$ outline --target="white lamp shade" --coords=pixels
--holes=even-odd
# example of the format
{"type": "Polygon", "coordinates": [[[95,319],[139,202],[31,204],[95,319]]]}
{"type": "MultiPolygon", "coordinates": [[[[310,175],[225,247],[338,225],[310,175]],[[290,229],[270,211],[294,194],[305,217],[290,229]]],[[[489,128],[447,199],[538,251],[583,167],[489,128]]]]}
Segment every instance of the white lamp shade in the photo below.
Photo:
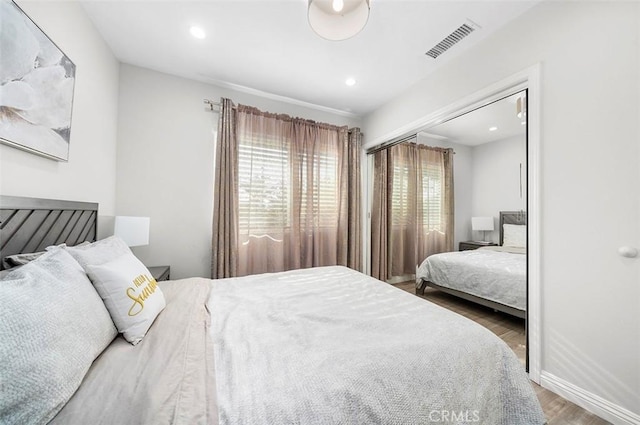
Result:
{"type": "Polygon", "coordinates": [[[120,237],[129,247],[147,245],[149,244],[149,237],[150,217],[115,216],[114,235],[120,237]]]}
{"type": "Polygon", "coordinates": [[[370,8],[369,4],[369,0],[343,0],[339,3],[343,6],[339,11],[334,10],[334,2],[337,0],[309,0],[308,9],[308,17],[309,23],[314,32],[323,38],[333,41],[345,40],[352,37],[361,31],[368,21],[370,8]]]}
{"type": "Polygon", "coordinates": [[[493,217],[472,217],[472,231],[494,231],[494,222],[493,217]]]}

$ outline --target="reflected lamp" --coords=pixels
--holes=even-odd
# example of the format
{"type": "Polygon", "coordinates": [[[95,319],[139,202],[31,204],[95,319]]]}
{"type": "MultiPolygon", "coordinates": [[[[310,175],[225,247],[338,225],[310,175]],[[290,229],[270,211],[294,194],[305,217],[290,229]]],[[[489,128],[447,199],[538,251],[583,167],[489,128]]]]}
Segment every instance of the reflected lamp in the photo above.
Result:
{"type": "Polygon", "coordinates": [[[493,217],[472,217],[472,231],[483,231],[483,242],[485,242],[486,235],[486,231],[494,231],[494,222],[493,217]]]}

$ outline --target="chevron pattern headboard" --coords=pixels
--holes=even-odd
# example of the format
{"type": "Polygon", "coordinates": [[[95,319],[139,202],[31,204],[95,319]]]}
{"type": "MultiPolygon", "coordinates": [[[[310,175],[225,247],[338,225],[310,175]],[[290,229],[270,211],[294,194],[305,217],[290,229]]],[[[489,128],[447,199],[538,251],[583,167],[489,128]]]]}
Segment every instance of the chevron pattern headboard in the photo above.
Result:
{"type": "Polygon", "coordinates": [[[65,243],[70,246],[86,241],[92,242],[96,240],[97,228],[98,204],[94,203],[6,196],[0,196],[0,259],[10,255],[43,251],[47,246],[65,243]]]}

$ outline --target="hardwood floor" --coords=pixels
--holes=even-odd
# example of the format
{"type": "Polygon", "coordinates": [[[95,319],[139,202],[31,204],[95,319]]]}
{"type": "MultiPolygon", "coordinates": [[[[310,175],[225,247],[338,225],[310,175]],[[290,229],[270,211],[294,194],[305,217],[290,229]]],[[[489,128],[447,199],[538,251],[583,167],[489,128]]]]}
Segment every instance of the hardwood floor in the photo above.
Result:
{"type": "MultiPolygon", "coordinates": [[[[525,321],[474,303],[456,297],[431,288],[426,288],[423,298],[456,312],[488,328],[507,343],[521,361],[524,368],[526,352],[525,321]]],[[[552,392],[532,382],[534,388],[548,421],[548,425],[606,425],[608,422],[574,404],[552,392]]],[[[393,285],[415,295],[415,283],[411,281],[393,285]]]]}

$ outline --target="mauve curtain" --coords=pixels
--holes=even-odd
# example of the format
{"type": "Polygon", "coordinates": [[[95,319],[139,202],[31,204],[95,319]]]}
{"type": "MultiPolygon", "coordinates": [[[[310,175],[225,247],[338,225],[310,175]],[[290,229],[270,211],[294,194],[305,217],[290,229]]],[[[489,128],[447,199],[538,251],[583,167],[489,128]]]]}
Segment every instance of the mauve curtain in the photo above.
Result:
{"type": "Polygon", "coordinates": [[[238,234],[238,158],[236,128],[236,114],[233,103],[230,99],[222,98],[220,104],[216,152],[214,190],[213,230],[212,245],[212,266],[211,273],[213,278],[236,277],[238,268],[237,248],[238,234]]]}
{"type": "Polygon", "coordinates": [[[360,269],[361,246],[360,219],[360,179],[359,152],[361,137],[358,129],[349,131],[345,128],[260,111],[253,107],[238,105],[237,130],[240,164],[239,199],[238,276],[318,266],[339,265],[360,269]]]}
{"type": "Polygon", "coordinates": [[[374,189],[372,211],[372,276],[382,280],[387,280],[394,276],[413,275],[418,264],[429,255],[453,250],[453,193],[452,150],[448,149],[434,148],[414,143],[402,143],[374,153],[374,189]]]}
{"type": "Polygon", "coordinates": [[[392,146],[389,150],[388,172],[391,189],[389,198],[392,204],[390,220],[391,227],[389,240],[390,264],[389,270],[390,276],[400,276],[414,274],[418,256],[417,247],[420,230],[418,216],[422,210],[422,206],[418,204],[418,194],[422,189],[420,174],[422,166],[418,157],[418,151],[414,143],[403,143],[392,146]]]}
{"type": "Polygon", "coordinates": [[[361,169],[360,165],[361,155],[362,134],[359,128],[347,129],[343,127],[339,131],[339,151],[338,155],[339,161],[339,198],[338,233],[338,264],[344,265],[362,272],[362,254],[361,199],[361,169]]]}
{"type": "Polygon", "coordinates": [[[388,246],[390,225],[389,224],[391,203],[389,201],[389,195],[391,191],[388,176],[388,149],[374,152],[374,169],[373,178],[374,178],[371,217],[371,275],[380,280],[387,280],[389,276],[389,259],[388,246]]]}
{"type": "MultiPolygon", "coordinates": [[[[452,149],[433,148],[422,145],[416,145],[418,170],[416,174],[418,188],[423,188],[417,191],[417,212],[416,216],[417,228],[422,230],[417,233],[416,246],[417,264],[432,254],[453,251],[454,247],[454,210],[453,155],[452,149]],[[439,198],[437,202],[430,202],[430,198],[439,198]]],[[[415,266],[411,274],[415,273],[415,266]]]]}

